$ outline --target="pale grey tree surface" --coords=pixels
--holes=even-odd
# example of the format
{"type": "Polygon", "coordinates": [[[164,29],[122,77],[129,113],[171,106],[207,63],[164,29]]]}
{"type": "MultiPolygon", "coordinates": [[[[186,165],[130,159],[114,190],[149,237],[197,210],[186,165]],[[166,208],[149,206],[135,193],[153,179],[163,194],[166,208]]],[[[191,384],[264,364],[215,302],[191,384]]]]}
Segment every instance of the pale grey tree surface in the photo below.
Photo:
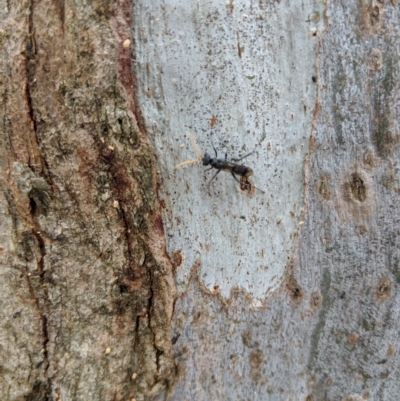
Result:
{"type": "Polygon", "coordinates": [[[169,253],[178,252],[184,260],[176,274],[177,282],[181,291],[187,286],[191,268],[196,260],[201,264],[201,280],[207,289],[218,292],[227,300],[233,289],[244,289],[249,296],[253,307],[260,307],[268,294],[283,283],[285,268],[293,257],[298,241],[298,232],[304,209],[305,157],[308,151],[312,109],[315,103],[316,85],[312,82],[318,38],[312,34],[322,25],[321,12],[312,2],[288,4],[268,3],[207,1],[191,2],[177,0],[164,3],[154,1],[135,2],[135,70],[139,85],[139,103],[146,121],[147,131],[153,138],[162,180],[161,195],[166,204],[164,219],[169,253]],[[241,162],[253,168],[255,185],[266,192],[256,191],[253,196],[246,195],[232,177],[224,173],[208,184],[214,172],[205,174],[200,163],[174,171],[174,165],[181,161],[195,158],[196,154],[189,140],[190,132],[194,135],[201,150],[215,156],[212,141],[219,151],[218,158],[236,158],[252,151],[256,152],[241,162]],[[306,23],[309,13],[314,18],[306,23]]]}
{"type": "Polygon", "coordinates": [[[138,1],[134,5],[135,69],[139,85],[139,103],[158,156],[168,249],[177,266],[177,284],[181,294],[174,308],[174,349],[179,368],[178,381],[169,398],[175,400],[397,400],[400,392],[398,351],[399,345],[399,175],[399,7],[397,1],[207,1],[189,2],[171,1],[158,2],[138,1]],[[223,157],[225,150],[232,157],[256,150],[245,162],[254,169],[254,183],[267,192],[249,197],[232,178],[222,172],[209,186],[201,165],[192,165],[173,172],[173,165],[196,156],[188,138],[193,131],[202,152],[211,151],[211,138],[223,157]]]}

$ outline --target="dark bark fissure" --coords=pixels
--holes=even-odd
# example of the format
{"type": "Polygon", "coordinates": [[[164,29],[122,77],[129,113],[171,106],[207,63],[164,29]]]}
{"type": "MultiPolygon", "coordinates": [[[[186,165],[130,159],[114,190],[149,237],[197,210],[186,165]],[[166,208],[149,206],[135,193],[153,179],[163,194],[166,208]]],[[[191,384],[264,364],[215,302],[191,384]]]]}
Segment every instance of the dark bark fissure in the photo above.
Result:
{"type": "Polygon", "coordinates": [[[149,271],[150,278],[150,282],[149,291],[150,295],[148,299],[148,325],[153,337],[153,342],[156,352],[155,357],[156,355],[156,360],[157,372],[160,372],[160,356],[164,353],[157,347],[156,342],[156,338],[155,333],[152,328],[152,312],[154,312],[154,290],[153,275],[150,269],[149,271]]]}
{"type": "Polygon", "coordinates": [[[31,393],[26,397],[26,401],[51,401],[52,398],[49,398],[48,393],[48,385],[42,382],[36,382],[33,387],[31,393]]]}
{"type": "Polygon", "coordinates": [[[29,4],[28,35],[25,45],[25,65],[26,75],[25,94],[27,105],[29,119],[32,125],[32,132],[30,133],[32,144],[32,149],[30,149],[28,164],[32,171],[43,175],[49,185],[53,186],[53,181],[51,177],[49,165],[41,150],[38,132],[37,122],[35,116],[32,97],[32,93],[35,89],[36,61],[35,59],[37,54],[34,24],[34,4],[33,0],[29,4]],[[32,160],[32,152],[38,154],[40,165],[37,165],[36,160],[32,160]]]}
{"type": "MultiPolygon", "coordinates": [[[[44,375],[46,376],[50,365],[48,349],[49,337],[48,319],[47,315],[49,307],[49,301],[45,277],[45,267],[44,262],[46,254],[46,247],[42,235],[42,230],[36,230],[40,225],[37,219],[38,215],[42,213],[47,214],[50,200],[46,190],[36,188],[32,188],[29,194],[30,216],[32,224],[31,234],[36,241],[39,255],[36,262],[39,279],[39,285],[36,289],[30,278],[31,273],[26,267],[26,275],[30,293],[34,300],[41,321],[43,354],[44,364],[44,375]],[[43,293],[41,297],[39,293],[43,293]]],[[[30,145],[28,165],[32,172],[41,176],[42,175],[51,188],[53,184],[50,174],[49,166],[43,154],[40,149],[37,124],[31,92],[35,90],[34,86],[36,70],[36,48],[34,24],[34,1],[29,2],[28,33],[29,36],[26,41],[25,52],[26,81],[25,86],[25,93],[29,119],[31,123],[32,130],[28,133],[31,142],[30,145]],[[35,152],[39,158],[40,165],[37,164],[35,158],[35,152]]],[[[49,376],[45,382],[37,382],[28,396],[26,400],[43,400],[47,401],[52,399],[52,384],[49,376]]]]}
{"type": "MultiPolygon", "coordinates": [[[[50,303],[46,286],[45,270],[44,259],[46,255],[46,250],[45,243],[40,233],[32,229],[32,235],[36,240],[38,245],[39,255],[37,262],[37,269],[39,277],[39,286],[38,291],[43,291],[43,296],[39,296],[37,291],[33,287],[30,281],[28,271],[27,273],[28,285],[30,286],[31,294],[35,301],[36,306],[40,316],[42,331],[42,337],[43,355],[45,366],[44,372],[46,376],[50,364],[48,348],[49,338],[48,320],[47,315],[50,303]],[[40,304],[42,299],[43,305],[40,304]]],[[[45,401],[52,399],[52,383],[50,377],[47,377],[47,383],[45,383],[45,401]]],[[[32,210],[32,220],[36,220],[36,214],[34,210],[32,210]]]]}
{"type": "Polygon", "coordinates": [[[61,23],[62,30],[63,28],[64,30],[65,16],[65,0],[54,0],[56,1],[56,5],[58,10],[61,23]]]}
{"type": "MultiPolygon", "coordinates": [[[[29,271],[27,267],[25,273],[30,294],[34,300],[41,322],[43,354],[44,372],[46,375],[50,364],[48,352],[49,333],[48,332],[48,319],[40,303],[40,299],[36,289],[30,278],[31,273],[29,271]]],[[[52,384],[51,380],[48,376],[46,382],[36,382],[31,391],[27,397],[27,400],[50,401],[52,398],[51,394],[52,384]]],[[[42,262],[45,252],[41,250],[41,257],[38,263],[38,269],[43,269],[43,262],[42,262]]],[[[43,287],[43,272],[39,270],[39,278],[40,286],[43,287]]],[[[39,234],[34,237],[36,238],[40,238],[39,234]]]]}
{"type": "MultiPolygon", "coordinates": [[[[135,279],[137,274],[136,270],[134,266],[134,257],[132,249],[132,241],[130,231],[130,226],[124,209],[125,205],[123,204],[121,200],[117,200],[120,202],[120,212],[124,227],[124,233],[127,252],[127,266],[133,275],[133,279],[135,279]]],[[[140,275],[139,277],[136,278],[140,278],[140,275]]]]}
{"type": "MultiPolygon", "coordinates": [[[[29,292],[34,302],[41,322],[44,372],[47,372],[49,365],[48,346],[49,338],[47,317],[40,302],[41,298],[38,293],[42,288],[45,295],[44,301],[47,305],[48,300],[44,275],[44,258],[46,254],[45,243],[42,237],[42,233],[34,227],[29,231],[25,230],[21,232],[19,228],[23,221],[25,220],[16,207],[12,196],[6,188],[3,188],[3,192],[7,201],[8,207],[13,220],[13,224],[14,232],[20,243],[23,251],[22,256],[26,263],[33,259],[35,254],[32,247],[36,246],[39,251],[39,257],[36,262],[39,279],[39,286],[35,286],[31,279],[32,273],[26,264],[24,273],[27,283],[29,292]],[[32,244],[32,239],[35,239],[32,244]]],[[[26,400],[44,400],[46,401],[51,399],[51,382],[49,377],[46,382],[37,381],[33,387],[31,393],[27,396],[26,400]]],[[[35,224],[36,214],[36,209],[31,207],[31,219],[35,224]]]]}

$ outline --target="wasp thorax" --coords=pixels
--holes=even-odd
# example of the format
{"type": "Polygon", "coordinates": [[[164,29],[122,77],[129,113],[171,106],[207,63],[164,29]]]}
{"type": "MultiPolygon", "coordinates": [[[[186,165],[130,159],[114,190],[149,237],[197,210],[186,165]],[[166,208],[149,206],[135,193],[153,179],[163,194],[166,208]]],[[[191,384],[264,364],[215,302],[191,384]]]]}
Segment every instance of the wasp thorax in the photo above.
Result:
{"type": "Polygon", "coordinates": [[[220,161],[218,159],[214,158],[212,158],[210,162],[211,166],[218,169],[221,168],[220,165],[220,161]]]}

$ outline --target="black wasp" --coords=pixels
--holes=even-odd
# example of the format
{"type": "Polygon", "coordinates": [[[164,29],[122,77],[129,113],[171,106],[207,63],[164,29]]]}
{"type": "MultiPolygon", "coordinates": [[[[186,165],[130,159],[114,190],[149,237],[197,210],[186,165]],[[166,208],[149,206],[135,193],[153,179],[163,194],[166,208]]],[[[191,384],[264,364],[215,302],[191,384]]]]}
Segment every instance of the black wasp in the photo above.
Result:
{"type": "Polygon", "coordinates": [[[189,160],[182,162],[175,166],[174,170],[175,170],[185,165],[201,161],[204,166],[210,166],[210,168],[204,171],[215,169],[217,170],[210,182],[222,171],[230,172],[233,177],[240,185],[241,190],[245,190],[250,193],[253,193],[255,188],[264,194],[264,191],[254,187],[248,178],[253,174],[253,170],[249,167],[237,163],[254,153],[254,151],[238,159],[232,159],[233,163],[227,160],[227,154],[225,154],[225,159],[218,159],[217,151],[213,144],[212,145],[215,153],[215,157],[211,157],[207,152],[203,156],[198,148],[193,135],[191,135],[190,138],[192,145],[199,158],[189,160]],[[241,177],[239,182],[237,176],[241,177]]]}

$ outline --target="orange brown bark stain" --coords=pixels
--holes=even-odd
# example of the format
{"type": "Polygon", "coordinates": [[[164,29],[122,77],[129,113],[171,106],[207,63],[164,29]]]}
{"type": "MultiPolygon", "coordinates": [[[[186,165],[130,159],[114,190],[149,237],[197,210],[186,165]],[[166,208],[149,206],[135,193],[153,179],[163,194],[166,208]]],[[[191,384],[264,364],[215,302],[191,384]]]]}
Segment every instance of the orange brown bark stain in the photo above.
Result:
{"type": "Polygon", "coordinates": [[[154,226],[154,230],[157,231],[158,235],[159,235],[162,237],[164,237],[164,228],[162,218],[160,214],[158,214],[155,218],[153,228],[154,226]]]}
{"type": "Polygon", "coordinates": [[[115,33],[118,41],[117,60],[119,79],[126,92],[126,96],[128,100],[130,109],[136,118],[136,122],[141,132],[145,132],[145,126],[144,119],[139,109],[137,108],[135,100],[135,95],[137,92],[137,82],[132,71],[132,57],[131,47],[124,47],[123,44],[126,39],[130,39],[131,35],[131,22],[132,18],[131,13],[131,2],[128,0],[118,0],[116,8],[117,12],[117,15],[115,19],[115,33]]]}
{"type": "MultiPolygon", "coordinates": [[[[81,147],[77,149],[77,154],[80,160],[79,167],[79,172],[81,176],[85,178],[85,184],[87,192],[97,194],[98,190],[96,182],[96,177],[101,173],[105,173],[112,192],[112,199],[118,201],[119,207],[116,209],[118,214],[123,238],[125,243],[126,263],[122,270],[119,274],[118,283],[121,293],[128,292],[128,290],[138,290],[145,284],[146,280],[142,277],[143,273],[137,263],[135,244],[137,244],[136,236],[138,234],[134,224],[132,215],[134,200],[133,196],[134,192],[133,183],[126,166],[122,163],[116,149],[111,149],[97,138],[95,138],[93,153],[91,153],[86,149],[81,147]]],[[[126,298],[122,304],[117,303],[115,306],[118,316],[128,309],[129,300],[126,298]]]]}
{"type": "Polygon", "coordinates": [[[175,271],[182,266],[184,258],[184,254],[183,254],[182,250],[175,250],[173,253],[173,263],[174,269],[175,271]]]}

